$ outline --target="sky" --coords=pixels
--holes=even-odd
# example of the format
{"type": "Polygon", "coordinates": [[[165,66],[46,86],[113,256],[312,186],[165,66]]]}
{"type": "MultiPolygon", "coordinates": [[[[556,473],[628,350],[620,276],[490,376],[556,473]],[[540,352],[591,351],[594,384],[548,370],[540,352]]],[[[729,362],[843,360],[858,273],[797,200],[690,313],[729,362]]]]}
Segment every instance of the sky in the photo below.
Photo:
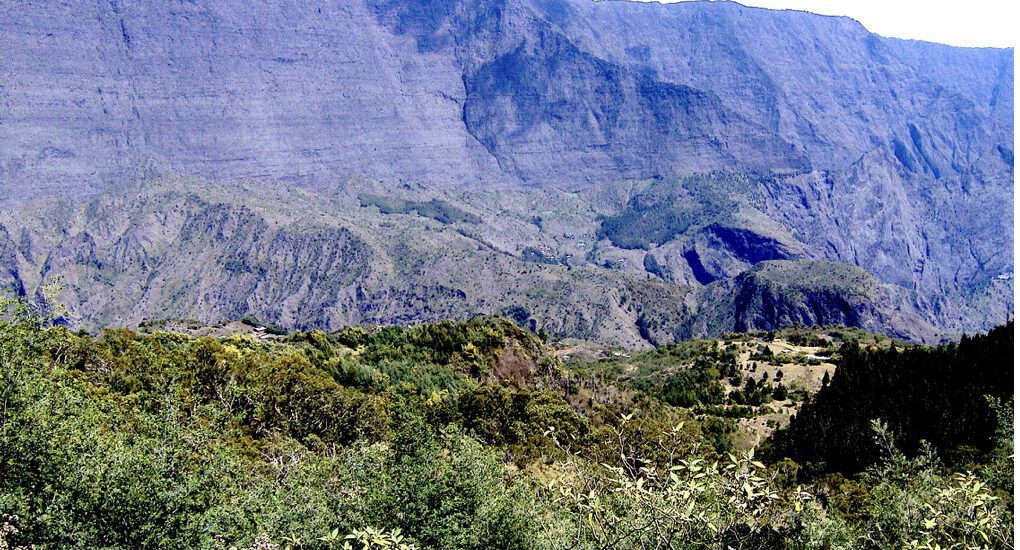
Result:
{"type": "MultiPolygon", "coordinates": [[[[859,21],[871,31],[884,36],[931,41],[960,46],[1016,47],[1018,31],[1020,27],[1020,9],[1016,0],[977,0],[955,1],[928,0],[738,0],[740,4],[778,9],[797,9],[821,14],[849,16],[859,21]]],[[[664,2],[686,1],[682,0],[660,0],[664,2]]]]}

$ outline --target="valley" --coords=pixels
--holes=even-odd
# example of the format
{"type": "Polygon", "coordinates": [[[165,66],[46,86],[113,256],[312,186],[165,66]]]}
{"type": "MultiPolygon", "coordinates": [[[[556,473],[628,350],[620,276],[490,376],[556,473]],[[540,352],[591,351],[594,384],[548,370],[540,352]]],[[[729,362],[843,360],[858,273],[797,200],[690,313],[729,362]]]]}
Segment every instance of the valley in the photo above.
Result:
{"type": "MultiPolygon", "coordinates": [[[[16,0],[0,4],[0,550],[67,548],[256,550],[587,549],[767,550],[1008,549],[1014,548],[1014,48],[952,46],[878,35],[850,17],[750,7],[732,1],[640,2],[625,0],[16,0]]],[[[928,24],[928,13],[910,13],[911,23],[928,24]]]]}
{"type": "Polygon", "coordinates": [[[311,6],[276,0],[252,9],[243,1],[155,4],[22,2],[3,7],[0,43],[9,54],[0,65],[0,191],[0,265],[9,288],[39,303],[41,283],[60,277],[69,323],[86,328],[134,325],[157,317],[192,318],[208,323],[254,315],[285,327],[335,329],[354,322],[407,323],[505,313],[546,332],[637,348],[735,330],[778,328],[790,324],[850,324],[912,341],[936,343],[1003,323],[1013,290],[1013,51],[1006,49],[953,47],[879,37],[851,19],[704,2],[667,5],[581,0],[446,0],[421,4],[396,0],[359,0],[311,6]],[[803,273],[812,283],[784,288],[803,273]]]}

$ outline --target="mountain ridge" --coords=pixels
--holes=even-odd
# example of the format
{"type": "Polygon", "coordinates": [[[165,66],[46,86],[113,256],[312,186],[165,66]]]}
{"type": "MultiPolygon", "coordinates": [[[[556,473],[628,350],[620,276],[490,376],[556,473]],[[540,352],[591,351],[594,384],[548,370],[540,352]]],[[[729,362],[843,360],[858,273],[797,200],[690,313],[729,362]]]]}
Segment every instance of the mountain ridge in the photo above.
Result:
{"type": "MultiPolygon", "coordinates": [[[[99,26],[68,20],[65,27],[81,26],[105,58],[69,51],[54,31],[67,14],[28,3],[8,8],[5,41],[16,53],[4,66],[9,104],[5,180],[16,181],[20,171],[45,182],[48,175],[71,179],[76,158],[101,165],[107,150],[143,153],[172,170],[215,178],[257,177],[312,182],[359,173],[391,180],[422,178],[432,184],[475,185],[464,179],[471,172],[475,181],[506,183],[504,171],[491,164],[493,155],[475,149],[469,106],[481,100],[491,107],[492,93],[473,95],[466,89],[477,69],[518,48],[560,43],[538,67],[555,63],[579,69],[598,63],[665,85],[676,84],[723,99],[721,106],[741,114],[782,140],[791,139],[810,156],[812,169],[842,168],[876,145],[870,141],[893,128],[849,141],[828,129],[818,136],[807,121],[824,122],[802,87],[770,64],[779,61],[817,69],[815,92],[847,94],[892,85],[894,103],[916,114],[918,108],[895,98],[898,81],[868,73],[867,63],[883,64],[905,81],[926,79],[917,47],[870,34],[859,24],[724,3],[657,5],[558,0],[466,3],[449,1],[424,5],[374,1],[305,9],[271,4],[246,16],[260,26],[240,26],[240,4],[226,3],[214,8],[199,3],[162,8],[117,2],[81,11],[94,13],[99,26]],[[52,89],[47,109],[66,107],[87,127],[97,115],[109,122],[94,129],[98,156],[85,156],[82,143],[49,134],[45,145],[16,130],[33,124],[31,115],[19,112],[38,90],[32,76],[46,77],[48,69],[75,76],[77,67],[95,67],[93,96],[83,79],[80,89],[52,89]],[[413,97],[422,116],[401,115],[388,118],[422,139],[409,140],[385,133],[390,125],[364,116],[390,103],[395,114],[407,109],[380,85],[394,85],[406,97],[413,97]],[[205,119],[189,120],[174,102],[212,115],[215,109],[247,127],[277,133],[276,139],[257,141],[205,119]],[[368,67],[389,62],[378,55],[414,60],[404,69],[393,69],[382,79],[369,77],[368,67]],[[259,35],[281,35],[272,24],[300,25],[286,40],[271,47],[251,43],[259,35]],[[296,103],[288,114],[282,102],[266,103],[289,95],[323,111],[314,115],[296,103]],[[345,91],[338,104],[313,88],[339,85],[345,91]],[[173,97],[144,91],[163,80],[177,88],[173,97]],[[181,44],[207,42],[210,32],[221,36],[208,49],[186,48],[181,44]],[[207,142],[191,144],[157,136],[191,131],[182,138],[207,142]],[[343,42],[322,43],[325,31],[343,35],[343,42]],[[75,60],[76,66],[44,66],[51,59],[75,60]],[[652,31],[663,33],[663,44],[640,38],[652,31]],[[290,115],[303,125],[288,130],[282,117],[290,115]],[[434,144],[450,154],[431,154],[423,144],[434,144]],[[392,156],[399,151],[414,153],[409,163],[392,156]],[[374,18],[380,26],[366,35],[366,24],[374,18]],[[207,89],[189,90],[188,85],[209,81],[207,89]],[[52,16],[44,22],[33,16],[32,9],[52,16]],[[756,57],[754,50],[767,51],[775,60],[756,57]],[[414,52],[407,52],[401,37],[411,39],[414,52]],[[349,146],[356,155],[343,154],[336,145],[349,146]],[[273,159],[299,161],[286,168],[273,159]],[[380,148],[386,141],[401,145],[390,150],[380,148]],[[594,36],[614,36],[614,41],[594,41],[594,36]],[[136,81],[122,91],[125,76],[136,81]],[[280,138],[297,139],[296,148],[280,138]],[[167,119],[166,107],[179,111],[167,119]],[[396,167],[375,173],[389,162],[396,167]],[[350,130],[335,124],[347,120],[350,130]]],[[[982,107],[993,103],[998,124],[1012,126],[1011,51],[939,48],[923,48],[928,62],[930,52],[969,62],[937,63],[940,86],[982,107]],[[1002,102],[987,88],[1001,89],[1002,102]]],[[[826,99],[827,107],[847,113],[842,120],[897,117],[890,111],[853,113],[833,98],[826,99]]],[[[609,165],[612,180],[653,175],[621,173],[617,165],[609,165]]],[[[57,110],[48,118],[65,125],[75,120],[57,110]]],[[[543,93],[570,93],[575,87],[562,84],[543,93]]],[[[123,175],[128,164],[95,174],[123,175]]],[[[542,178],[561,183],[563,174],[552,173],[542,178]]]]}
{"type": "Polygon", "coordinates": [[[553,292],[549,323],[574,336],[620,338],[634,345],[710,330],[689,312],[731,307],[703,301],[734,297],[714,290],[767,260],[842,263],[862,268],[893,295],[877,317],[902,320],[885,329],[928,341],[996,325],[1012,274],[1012,50],[958,48],[878,37],[853,20],[716,3],[648,4],[578,0],[361,1],[312,4],[221,2],[26,2],[0,7],[0,45],[11,54],[0,62],[0,184],[7,235],[0,259],[14,289],[32,297],[49,277],[85,278],[65,297],[89,323],[138,321],[130,299],[98,300],[118,277],[125,297],[182,274],[207,278],[202,285],[182,280],[146,302],[184,304],[181,315],[244,315],[247,307],[282,323],[356,321],[363,306],[397,323],[497,312],[521,300],[542,311],[538,296],[553,292]],[[645,280],[664,285],[665,309],[639,323],[640,314],[608,299],[645,280]],[[153,192],[178,184],[183,191],[219,186],[231,189],[206,207],[154,198],[153,192]],[[317,216],[345,220],[321,224],[273,212],[321,202],[317,216]],[[163,265],[148,239],[195,253],[163,265]],[[65,200],[71,205],[46,215],[68,234],[25,220],[65,200]],[[567,288],[600,312],[573,314],[567,288]],[[459,261],[483,282],[473,286],[451,267],[459,261]],[[518,275],[530,269],[535,289],[522,288],[518,275]],[[117,246],[105,252],[95,236],[106,234],[117,246]],[[192,223],[182,241],[174,223],[192,223]],[[181,218],[183,204],[199,210],[181,218]],[[145,216],[125,220],[134,207],[145,216]],[[144,235],[163,226],[167,235],[144,235]]]}
{"type": "MultiPolygon", "coordinates": [[[[43,286],[56,283],[61,289],[52,304],[66,307],[65,320],[75,326],[94,329],[112,325],[133,326],[165,318],[194,318],[206,322],[221,322],[249,315],[282,326],[336,330],[354,324],[401,324],[493,314],[507,315],[523,326],[560,338],[581,338],[633,348],[741,330],[766,330],[783,326],[845,324],[876,330],[904,340],[934,342],[980,325],[981,312],[956,304],[971,319],[951,330],[939,327],[934,318],[914,313],[908,290],[880,282],[859,267],[819,260],[797,251],[782,260],[754,261],[722,247],[711,250],[719,278],[701,283],[666,257],[658,264],[659,250],[619,249],[604,241],[585,244],[592,235],[552,242],[533,225],[516,194],[499,199],[523,211],[491,206],[488,195],[466,199],[440,194],[429,201],[469,214],[451,219],[415,211],[382,213],[376,205],[353,198],[323,201],[321,195],[297,190],[256,202],[232,186],[179,179],[144,183],[135,190],[97,198],[84,205],[72,203],[21,212],[2,220],[6,235],[0,245],[14,259],[9,283],[41,298],[43,286]]],[[[1001,300],[1007,285],[998,284],[985,299],[1001,300]]],[[[550,218],[546,231],[573,226],[550,218]]],[[[573,223],[598,224],[593,218],[583,218],[573,223]]],[[[718,231],[718,225],[696,230],[718,231]]]]}

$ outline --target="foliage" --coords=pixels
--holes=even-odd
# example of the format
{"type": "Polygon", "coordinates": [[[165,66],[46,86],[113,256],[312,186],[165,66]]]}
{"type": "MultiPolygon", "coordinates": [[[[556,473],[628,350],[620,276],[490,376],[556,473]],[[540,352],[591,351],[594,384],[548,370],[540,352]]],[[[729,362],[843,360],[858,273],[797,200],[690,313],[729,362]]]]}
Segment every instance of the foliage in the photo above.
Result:
{"type": "MultiPolygon", "coordinates": [[[[388,531],[368,527],[361,530],[356,530],[352,533],[347,535],[343,546],[344,550],[369,550],[389,548],[396,550],[416,550],[417,546],[412,543],[406,542],[399,529],[388,531]]],[[[319,540],[329,540],[327,537],[319,540]]]]}
{"type": "Polygon", "coordinates": [[[752,377],[748,377],[742,390],[733,392],[730,397],[733,402],[740,405],[753,406],[759,406],[773,399],[779,399],[776,394],[785,395],[785,393],[776,390],[778,389],[764,382],[760,383],[752,377]]]}
{"type": "Polygon", "coordinates": [[[774,437],[772,457],[787,456],[800,462],[824,463],[824,469],[852,472],[860,471],[879,458],[878,449],[871,444],[871,420],[878,417],[886,421],[908,451],[917,451],[924,439],[942,451],[943,458],[954,464],[963,465],[994,449],[999,420],[984,396],[1004,398],[1012,396],[1012,370],[1013,324],[1009,323],[983,336],[962,339],[960,343],[930,348],[864,347],[854,342],[845,342],[840,351],[841,360],[831,380],[797,416],[788,428],[774,437]]]}
{"type": "Polygon", "coordinates": [[[876,420],[871,423],[877,445],[885,457],[883,461],[871,468],[862,479],[869,488],[870,497],[866,505],[866,521],[860,537],[870,545],[882,548],[1012,548],[1012,515],[1009,509],[996,506],[997,497],[990,492],[987,483],[971,472],[959,472],[944,476],[932,449],[927,447],[913,459],[909,459],[894,445],[894,438],[885,423],[876,420]]]}
{"type": "MultiPolygon", "coordinates": [[[[18,538],[43,545],[90,547],[202,547],[217,542],[251,545],[255,533],[271,533],[311,541],[335,528],[348,533],[365,525],[414,527],[415,541],[455,547],[531,546],[527,539],[539,531],[535,519],[517,511],[536,509],[513,500],[530,498],[526,483],[505,476],[499,456],[458,429],[436,436],[431,425],[411,427],[401,408],[420,412],[443,407],[444,398],[432,402],[414,392],[400,400],[386,381],[407,379],[383,345],[362,342],[361,350],[381,359],[365,362],[337,339],[320,333],[295,334],[288,342],[261,342],[247,338],[194,338],[168,333],[141,335],[125,330],[108,330],[98,339],[73,334],[60,327],[47,327],[20,309],[0,331],[12,369],[0,448],[0,512],[21,516],[18,538]],[[342,385],[352,371],[371,372],[390,373],[360,387],[342,385]]],[[[411,357],[451,357],[462,351],[434,330],[411,331],[411,335],[389,334],[391,342],[416,342],[411,357]]],[[[508,346],[502,326],[475,322],[451,329],[449,335],[484,344],[489,351],[508,346]]],[[[541,406],[528,406],[544,424],[548,419],[541,406]]],[[[449,364],[442,368],[450,380],[461,376],[449,364]]],[[[466,377],[458,387],[471,387],[466,377]]]]}
{"type": "Polygon", "coordinates": [[[672,271],[669,267],[660,264],[653,254],[648,253],[644,255],[643,264],[645,271],[667,282],[672,282],[674,278],[672,271]]]}
{"type": "MultiPolygon", "coordinates": [[[[891,430],[879,424],[879,461],[856,478],[818,477],[810,485],[797,485],[801,466],[788,460],[771,466],[745,451],[729,453],[735,420],[722,414],[695,415],[660,398],[683,387],[656,374],[663,366],[684,362],[686,372],[704,376],[691,391],[702,392],[735,375],[734,351],[712,343],[689,343],[648,352],[649,366],[626,386],[561,370],[535,336],[505,320],[486,318],[409,327],[353,327],[335,334],[311,331],[268,340],[245,337],[199,338],[168,332],[141,334],[122,329],[104,331],[100,337],[71,333],[16,301],[8,301],[0,320],[4,405],[0,428],[0,547],[319,549],[323,548],[731,548],[1011,547],[1011,426],[1010,399],[983,401],[999,424],[987,462],[949,472],[925,447],[911,460],[892,444],[891,430]]],[[[740,397],[778,391],[749,377],[740,397]]],[[[752,408],[736,406],[730,416],[752,415],[752,408]]]]}
{"type": "Polygon", "coordinates": [[[780,530],[790,525],[812,496],[800,488],[781,494],[776,489],[767,467],[750,453],[740,455],[726,454],[722,460],[709,460],[697,456],[686,458],[675,456],[665,463],[653,463],[640,457],[626,454],[622,448],[623,463],[618,466],[603,464],[587,465],[577,460],[568,461],[563,475],[551,484],[560,501],[575,512],[574,538],[580,544],[603,548],[743,548],[768,547],[779,540],[780,530]]]}
{"type": "Polygon", "coordinates": [[[597,237],[609,239],[616,246],[629,249],[650,249],[653,245],[667,243],[677,237],[718,221],[729,219],[738,210],[738,196],[751,196],[759,184],[769,176],[726,173],[714,173],[653,181],[646,191],[631,198],[621,213],[601,218],[597,237]]]}
{"type": "Polygon", "coordinates": [[[720,404],[725,398],[722,387],[719,383],[717,373],[707,369],[691,369],[672,375],[666,379],[660,390],[660,394],[665,401],[673,405],[683,407],[692,407],[696,405],[720,404]]]}
{"type": "Polygon", "coordinates": [[[444,200],[436,198],[425,201],[406,200],[394,197],[365,194],[358,197],[364,207],[375,206],[384,214],[416,214],[420,216],[430,218],[445,224],[463,223],[476,224],[481,222],[481,218],[474,214],[465,211],[444,200]]]}
{"type": "Polygon", "coordinates": [[[771,348],[764,344],[759,344],[749,358],[752,361],[756,361],[771,364],[777,364],[779,361],[771,348]]]}
{"type": "Polygon", "coordinates": [[[989,406],[996,414],[998,422],[995,438],[996,443],[994,448],[990,454],[988,463],[982,471],[983,477],[988,480],[991,486],[1007,494],[1012,495],[1014,490],[1014,419],[1013,414],[1014,406],[1012,397],[1007,401],[1002,401],[993,397],[988,397],[989,406]]]}

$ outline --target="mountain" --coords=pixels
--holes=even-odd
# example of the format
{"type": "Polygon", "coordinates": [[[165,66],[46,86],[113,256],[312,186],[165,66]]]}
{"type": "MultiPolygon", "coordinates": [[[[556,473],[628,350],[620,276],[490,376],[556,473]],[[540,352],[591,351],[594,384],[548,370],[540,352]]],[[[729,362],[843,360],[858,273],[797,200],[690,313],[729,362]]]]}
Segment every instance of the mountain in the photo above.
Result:
{"type": "Polygon", "coordinates": [[[850,19],[747,8],[734,3],[697,2],[671,5],[565,0],[434,1],[361,0],[317,3],[266,2],[254,7],[246,2],[21,2],[5,6],[1,31],[4,48],[4,179],[43,195],[62,188],[80,195],[147,163],[215,178],[254,177],[324,183],[348,175],[461,187],[524,182],[565,186],[715,169],[843,170],[876,149],[897,150],[912,170],[948,178],[978,168],[1000,175],[1012,165],[999,157],[1012,155],[1012,51],[955,48],[880,38],[850,19]]]}
{"type": "Polygon", "coordinates": [[[13,2],[0,7],[0,102],[0,185],[4,191],[0,260],[12,288],[41,300],[41,283],[60,276],[70,322],[90,327],[172,315],[212,321],[248,313],[289,326],[334,328],[356,322],[405,322],[506,312],[557,335],[609,340],[630,345],[785,323],[848,322],[913,340],[932,341],[1001,324],[1012,296],[1013,50],[960,48],[878,37],[851,19],[750,8],[727,2],[644,3],[574,0],[267,2],[77,2],[13,2]],[[774,292],[777,264],[787,273],[834,273],[833,278],[808,277],[812,291],[774,292]]]}

